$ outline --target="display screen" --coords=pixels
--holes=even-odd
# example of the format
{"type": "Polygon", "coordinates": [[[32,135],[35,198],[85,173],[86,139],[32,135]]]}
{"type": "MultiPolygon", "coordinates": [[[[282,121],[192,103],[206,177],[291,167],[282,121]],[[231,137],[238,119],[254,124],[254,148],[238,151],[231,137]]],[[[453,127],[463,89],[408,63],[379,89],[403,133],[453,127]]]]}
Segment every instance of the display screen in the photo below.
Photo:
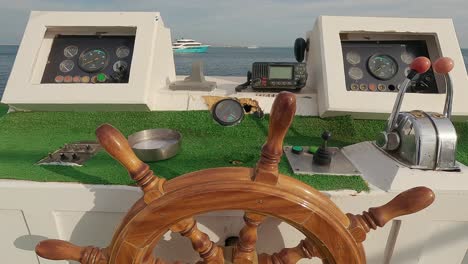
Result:
{"type": "Polygon", "coordinates": [[[270,66],[269,69],[269,79],[292,79],[293,67],[291,66],[270,66]]]}

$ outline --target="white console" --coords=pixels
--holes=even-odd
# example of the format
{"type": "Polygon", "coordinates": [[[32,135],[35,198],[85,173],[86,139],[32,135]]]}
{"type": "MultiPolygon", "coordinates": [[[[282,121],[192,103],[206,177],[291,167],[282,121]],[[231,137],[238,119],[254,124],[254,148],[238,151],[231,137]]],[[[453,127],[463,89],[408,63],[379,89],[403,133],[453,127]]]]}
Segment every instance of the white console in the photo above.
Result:
{"type": "MultiPolygon", "coordinates": [[[[451,57],[455,63],[455,67],[450,74],[454,89],[453,118],[463,118],[468,116],[468,105],[465,101],[468,96],[468,79],[467,74],[453,24],[451,19],[382,18],[372,17],[347,17],[321,16],[316,21],[314,28],[307,35],[309,51],[306,58],[309,76],[307,86],[315,90],[318,96],[318,107],[319,115],[323,117],[342,115],[350,115],[360,118],[386,118],[391,111],[396,97],[396,92],[389,92],[350,90],[346,82],[348,72],[345,69],[346,60],[342,44],[345,42],[378,43],[383,46],[387,43],[404,43],[408,41],[420,41],[426,44],[429,58],[433,61],[440,57],[451,57]]],[[[439,89],[437,93],[407,93],[402,109],[407,110],[419,109],[427,111],[442,112],[445,98],[445,85],[443,77],[435,74],[436,82],[439,89]]],[[[365,65],[369,57],[360,57],[362,71],[366,74],[369,70],[365,65]]],[[[356,81],[357,89],[361,84],[368,85],[368,83],[356,81]]],[[[398,83],[394,83],[391,87],[396,90],[398,83]]],[[[361,72],[357,69],[358,77],[361,72]]],[[[379,80],[374,83],[378,86],[379,80]]],[[[396,57],[395,61],[401,59],[396,57]]]]}
{"type": "Polygon", "coordinates": [[[62,111],[146,111],[155,109],[155,95],[158,90],[175,80],[175,70],[171,45],[171,37],[169,29],[165,27],[160,14],[156,12],[40,12],[32,11],[12,71],[1,102],[17,110],[62,111]],[[96,77],[100,72],[102,79],[109,78],[117,60],[124,60],[126,64],[132,64],[125,81],[106,82],[96,77]],[[82,49],[79,44],[72,44],[72,54],[65,51],[52,53],[58,39],[74,37],[79,41],[87,38],[92,40],[86,49],[82,49]],[[115,55],[119,47],[111,47],[113,39],[129,40],[131,48],[115,55]],[[107,38],[109,47],[101,48],[99,42],[107,38]],[[58,65],[48,65],[54,63],[53,59],[63,61],[58,65]],[[99,52],[102,52],[102,62],[98,59],[99,52]],[[104,68],[99,68],[98,61],[104,68]],[[96,45],[90,49],[89,45],[96,45]]]}

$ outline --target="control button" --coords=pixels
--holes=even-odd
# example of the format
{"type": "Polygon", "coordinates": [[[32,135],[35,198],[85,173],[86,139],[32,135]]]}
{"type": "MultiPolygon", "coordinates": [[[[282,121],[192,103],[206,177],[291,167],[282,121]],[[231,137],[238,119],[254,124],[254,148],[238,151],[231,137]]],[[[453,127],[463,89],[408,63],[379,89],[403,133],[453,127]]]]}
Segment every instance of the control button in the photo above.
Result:
{"type": "Polygon", "coordinates": [[[354,83],[355,84],[351,84],[351,90],[353,91],[357,91],[359,89],[359,85],[354,83]]]}
{"type": "Polygon", "coordinates": [[[317,146],[310,146],[308,150],[309,153],[311,154],[315,154],[315,153],[319,147],[317,146]]]}
{"type": "Polygon", "coordinates": [[[61,75],[57,75],[54,80],[55,80],[56,83],[62,83],[64,81],[64,77],[61,75]]]}
{"type": "Polygon", "coordinates": [[[88,83],[90,81],[90,77],[88,76],[82,76],[81,78],[81,82],[84,83],[88,83]]]}
{"type": "Polygon", "coordinates": [[[69,75],[68,75],[64,77],[64,82],[67,83],[71,83],[73,81],[73,77],[69,75]]]}
{"type": "Polygon", "coordinates": [[[74,76],[73,78],[73,82],[76,83],[82,82],[81,81],[81,77],[79,76],[74,76]]]}
{"type": "Polygon", "coordinates": [[[300,146],[293,146],[292,148],[292,152],[295,154],[301,154],[303,152],[303,148],[300,146]]]}
{"type": "Polygon", "coordinates": [[[385,91],[386,90],[386,86],[383,84],[378,84],[377,88],[378,88],[379,91],[385,91]]]}
{"type": "Polygon", "coordinates": [[[367,84],[360,84],[359,90],[360,89],[362,91],[366,91],[367,89],[367,84]]]}
{"type": "Polygon", "coordinates": [[[96,77],[98,82],[102,83],[106,82],[108,78],[107,77],[104,73],[99,73],[96,77]]]}
{"type": "Polygon", "coordinates": [[[91,77],[91,81],[92,83],[96,83],[97,81],[97,76],[95,75],[91,77]]]}
{"type": "Polygon", "coordinates": [[[370,83],[369,86],[369,90],[371,91],[375,91],[377,87],[376,84],[372,83],[370,83]]]}

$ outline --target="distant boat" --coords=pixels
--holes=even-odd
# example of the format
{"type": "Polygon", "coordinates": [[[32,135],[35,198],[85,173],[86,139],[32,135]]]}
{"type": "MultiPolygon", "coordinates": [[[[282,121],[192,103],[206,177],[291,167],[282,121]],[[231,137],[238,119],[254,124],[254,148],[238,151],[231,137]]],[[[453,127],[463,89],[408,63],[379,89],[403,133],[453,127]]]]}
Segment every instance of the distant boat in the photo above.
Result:
{"type": "Polygon", "coordinates": [[[255,45],[251,46],[246,47],[249,49],[256,49],[259,47],[255,45]]]}
{"type": "Polygon", "coordinates": [[[206,52],[208,48],[211,45],[204,45],[191,39],[179,39],[171,45],[174,53],[201,53],[206,52]]]}

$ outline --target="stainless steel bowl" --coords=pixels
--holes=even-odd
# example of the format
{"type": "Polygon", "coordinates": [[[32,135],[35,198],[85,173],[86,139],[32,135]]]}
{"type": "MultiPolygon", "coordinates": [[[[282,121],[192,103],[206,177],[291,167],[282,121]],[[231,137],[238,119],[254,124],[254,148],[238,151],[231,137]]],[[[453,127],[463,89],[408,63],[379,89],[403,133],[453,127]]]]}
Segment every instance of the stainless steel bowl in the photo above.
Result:
{"type": "Polygon", "coordinates": [[[147,130],[139,131],[129,136],[128,139],[130,145],[135,153],[142,161],[149,162],[168,159],[176,155],[180,149],[182,137],[180,133],[174,130],[168,129],[149,129],[147,130]]]}

